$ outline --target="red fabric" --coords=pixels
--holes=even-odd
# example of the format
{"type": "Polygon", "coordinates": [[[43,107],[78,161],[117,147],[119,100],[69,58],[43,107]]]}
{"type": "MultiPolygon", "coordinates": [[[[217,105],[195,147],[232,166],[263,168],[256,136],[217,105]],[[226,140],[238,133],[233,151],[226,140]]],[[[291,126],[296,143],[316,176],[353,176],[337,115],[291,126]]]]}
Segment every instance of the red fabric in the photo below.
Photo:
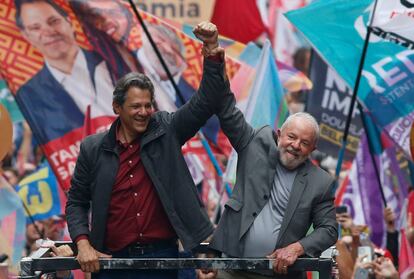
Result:
{"type": "Polygon", "coordinates": [[[113,186],[111,198],[108,213],[105,244],[109,251],[117,251],[125,247],[134,242],[147,243],[155,242],[159,240],[175,238],[176,234],[170,223],[153,184],[145,170],[139,155],[139,138],[130,144],[122,144],[118,141],[120,145],[120,152],[119,157],[120,163],[115,182],[113,186]]]}
{"type": "Polygon", "coordinates": [[[399,271],[401,278],[405,278],[408,272],[413,271],[414,269],[414,255],[412,250],[409,244],[405,234],[405,232],[402,228],[401,233],[401,240],[400,242],[401,244],[399,256],[399,271]]]}
{"type": "Polygon", "coordinates": [[[267,29],[263,23],[255,0],[221,0],[215,2],[215,5],[211,21],[217,25],[220,34],[243,43],[247,43],[258,38],[267,29]]]}
{"type": "Polygon", "coordinates": [[[408,214],[411,213],[413,221],[412,219],[413,222],[414,220],[414,191],[412,191],[408,194],[408,198],[407,213],[407,217],[408,219],[408,214]]]}

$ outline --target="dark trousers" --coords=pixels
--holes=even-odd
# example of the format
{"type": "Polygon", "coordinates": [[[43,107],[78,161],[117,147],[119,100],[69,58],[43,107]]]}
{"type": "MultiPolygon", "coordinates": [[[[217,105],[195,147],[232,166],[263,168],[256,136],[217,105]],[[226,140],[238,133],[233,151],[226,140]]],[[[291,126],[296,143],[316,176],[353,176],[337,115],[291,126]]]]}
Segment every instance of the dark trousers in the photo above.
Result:
{"type": "MultiPolygon", "coordinates": [[[[92,273],[92,279],[177,279],[177,270],[150,270],[142,269],[134,270],[102,270],[98,273],[92,273]]],[[[177,246],[173,246],[166,248],[162,249],[150,253],[140,254],[138,255],[133,253],[128,249],[124,249],[118,252],[112,253],[111,254],[113,258],[178,258],[178,250],[177,246]]]]}

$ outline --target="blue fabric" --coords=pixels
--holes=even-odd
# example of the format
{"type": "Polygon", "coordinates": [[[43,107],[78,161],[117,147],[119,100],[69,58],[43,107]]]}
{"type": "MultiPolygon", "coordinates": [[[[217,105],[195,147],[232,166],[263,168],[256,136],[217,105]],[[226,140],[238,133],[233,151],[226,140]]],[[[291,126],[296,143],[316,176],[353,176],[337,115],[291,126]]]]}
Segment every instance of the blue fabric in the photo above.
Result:
{"type": "MultiPolygon", "coordinates": [[[[96,274],[92,274],[92,279],[178,279],[178,274],[177,270],[102,270],[96,274]]],[[[178,248],[175,246],[169,248],[163,249],[153,253],[150,253],[137,256],[138,255],[130,255],[126,248],[120,251],[112,254],[112,258],[178,258],[178,248]]]]}
{"type": "MultiPolygon", "coordinates": [[[[16,100],[25,118],[29,123],[32,130],[40,144],[45,144],[54,139],[61,137],[72,130],[83,126],[84,120],[84,116],[77,106],[75,102],[69,94],[57,80],[53,76],[45,65],[35,76],[26,83],[17,91],[16,100]]],[[[95,67],[103,60],[96,52],[84,51],[91,79],[95,84],[94,77],[95,67]]]]}

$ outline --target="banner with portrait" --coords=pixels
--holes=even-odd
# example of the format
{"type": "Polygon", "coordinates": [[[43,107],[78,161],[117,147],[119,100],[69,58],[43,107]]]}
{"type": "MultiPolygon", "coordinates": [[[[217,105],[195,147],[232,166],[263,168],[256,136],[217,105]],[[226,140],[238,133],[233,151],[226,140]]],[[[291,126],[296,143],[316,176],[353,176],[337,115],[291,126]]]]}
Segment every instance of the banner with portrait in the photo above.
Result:
{"type": "MultiPolygon", "coordinates": [[[[181,92],[181,97],[176,95],[154,56],[153,50],[148,48],[148,42],[131,8],[123,1],[99,0],[48,0],[32,2],[24,0],[6,0],[2,5],[3,9],[0,18],[0,34],[4,40],[0,47],[0,73],[6,81],[33,133],[45,154],[63,189],[68,189],[85,129],[85,111],[90,107],[91,120],[87,124],[93,134],[107,129],[115,118],[112,108],[112,93],[115,81],[130,71],[139,71],[149,75],[155,84],[158,109],[173,111],[192,96],[200,82],[202,71],[201,43],[183,34],[181,25],[172,26],[145,12],[141,13],[165,60],[181,92]]],[[[230,78],[238,68],[238,62],[228,59],[226,64],[230,78]]],[[[213,123],[214,133],[218,132],[218,125],[213,123]]]]}

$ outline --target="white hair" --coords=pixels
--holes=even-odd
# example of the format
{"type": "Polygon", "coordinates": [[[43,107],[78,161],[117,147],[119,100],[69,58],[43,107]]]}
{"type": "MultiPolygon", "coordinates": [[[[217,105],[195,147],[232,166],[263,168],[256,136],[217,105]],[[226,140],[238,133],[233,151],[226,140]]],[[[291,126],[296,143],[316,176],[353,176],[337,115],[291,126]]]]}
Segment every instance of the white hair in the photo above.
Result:
{"type": "Polygon", "coordinates": [[[315,118],[310,114],[306,112],[297,112],[297,113],[290,115],[285,121],[282,125],[280,129],[281,131],[285,129],[294,119],[299,118],[304,120],[311,124],[313,127],[315,138],[315,143],[316,145],[319,139],[320,133],[320,131],[319,126],[315,118]]]}

